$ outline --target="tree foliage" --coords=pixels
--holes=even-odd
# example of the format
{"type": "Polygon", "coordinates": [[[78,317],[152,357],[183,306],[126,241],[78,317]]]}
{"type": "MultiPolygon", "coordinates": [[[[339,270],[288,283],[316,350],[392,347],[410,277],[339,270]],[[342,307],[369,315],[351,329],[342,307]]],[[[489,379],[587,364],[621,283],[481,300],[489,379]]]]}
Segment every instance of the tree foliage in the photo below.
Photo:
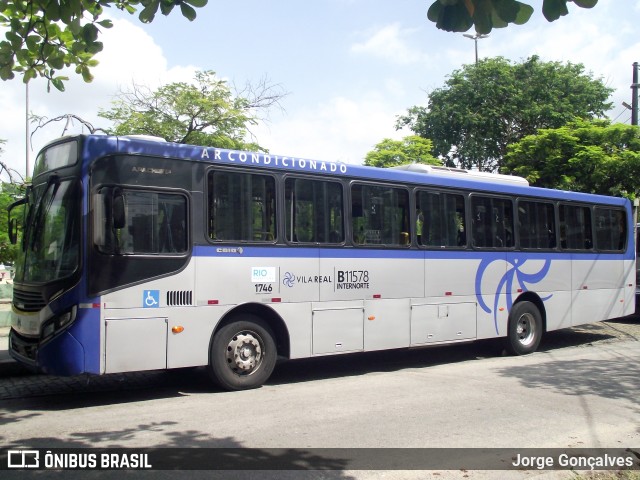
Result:
{"type": "MultiPolygon", "coordinates": [[[[10,244],[8,233],[8,218],[6,212],[11,204],[25,195],[25,188],[24,184],[2,182],[0,185],[0,212],[5,213],[0,216],[0,262],[5,264],[14,261],[18,253],[19,244],[10,244]]],[[[15,218],[22,218],[22,212],[23,206],[21,206],[11,215],[15,218]]]]}
{"type": "MultiPolygon", "coordinates": [[[[10,182],[0,181],[0,212],[5,213],[0,215],[0,263],[4,263],[13,262],[17,254],[17,245],[13,245],[9,240],[8,233],[8,217],[6,213],[9,205],[18,199],[23,197],[25,193],[24,183],[15,183],[19,176],[16,171],[8,167],[4,162],[0,161],[0,173],[4,178],[8,178],[10,182]]],[[[3,152],[2,146],[7,142],[0,138],[0,157],[3,152]]]]}
{"type": "Polygon", "coordinates": [[[544,187],[636,198],[640,192],[640,127],[621,124],[612,124],[606,120],[585,121],[577,120],[559,128],[539,130],[537,134],[526,137],[509,147],[502,172],[524,176],[532,185],[544,187]]]}
{"type": "Polygon", "coordinates": [[[429,94],[427,107],[417,106],[411,107],[406,115],[398,117],[397,128],[408,126],[415,134],[433,140],[435,155],[444,157],[447,166],[486,171],[494,171],[499,168],[508,145],[536,132],[540,128],[557,128],[576,118],[602,117],[611,105],[607,100],[613,90],[605,86],[601,79],[594,79],[591,74],[586,74],[582,64],[551,62],[542,62],[536,55],[521,63],[514,64],[501,57],[482,60],[476,64],[467,65],[451,74],[444,87],[436,89],[429,94]]]}
{"type": "MultiPolygon", "coordinates": [[[[515,0],[435,0],[431,5],[427,13],[428,19],[436,24],[437,28],[447,31],[456,32],[463,32],[475,27],[476,32],[482,34],[489,34],[493,28],[502,28],[512,24],[520,25],[526,23],[530,18],[534,10],[531,5],[515,0]]],[[[572,2],[582,8],[591,8],[596,5],[598,0],[543,0],[542,7],[543,14],[548,21],[554,21],[568,13],[567,3],[572,2]]]]}
{"type": "Polygon", "coordinates": [[[385,168],[414,163],[418,163],[442,166],[442,162],[436,158],[431,154],[432,146],[432,141],[419,136],[413,135],[405,137],[401,140],[384,139],[374,147],[374,149],[366,154],[364,164],[370,166],[385,168]]]}
{"type": "Polygon", "coordinates": [[[112,28],[112,22],[104,17],[104,9],[112,7],[133,14],[141,7],[138,17],[143,23],[151,23],[159,9],[163,15],[169,15],[178,4],[182,15],[191,21],[196,18],[195,8],[204,7],[209,0],[0,0],[0,26],[6,28],[5,39],[0,42],[0,79],[5,80],[14,78],[16,72],[22,74],[25,83],[38,76],[46,78],[59,90],[64,90],[64,81],[69,79],[57,73],[66,67],[74,66],[76,73],[81,75],[86,82],[92,81],[91,68],[98,63],[93,57],[104,48],[99,38],[101,28],[112,28]]]}
{"type": "Polygon", "coordinates": [[[108,133],[120,135],[143,134],[157,136],[172,142],[225,148],[257,150],[261,148],[257,144],[245,142],[249,127],[258,123],[262,118],[259,114],[278,104],[284,94],[278,85],[271,84],[264,79],[256,85],[247,84],[241,91],[232,91],[225,80],[217,78],[215,72],[209,71],[196,72],[194,83],[177,82],[164,85],[153,91],[145,87],[134,85],[132,90],[120,93],[110,110],[100,112],[99,116],[112,121],[115,125],[108,133]]]}

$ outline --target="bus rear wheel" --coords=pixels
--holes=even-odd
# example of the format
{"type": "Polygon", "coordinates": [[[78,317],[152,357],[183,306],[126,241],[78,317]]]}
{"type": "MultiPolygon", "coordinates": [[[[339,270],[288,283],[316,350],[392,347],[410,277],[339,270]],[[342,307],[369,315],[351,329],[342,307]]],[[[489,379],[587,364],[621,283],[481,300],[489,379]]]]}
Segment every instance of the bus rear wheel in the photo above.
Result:
{"type": "Polygon", "coordinates": [[[226,390],[242,390],[256,388],[262,385],[270,376],[276,364],[277,354],[274,336],[269,326],[259,318],[251,315],[246,315],[237,320],[225,325],[216,332],[211,343],[209,359],[209,371],[213,380],[226,390]]]}
{"type": "Polygon", "coordinates": [[[513,306],[509,316],[508,331],[506,342],[506,347],[509,352],[514,355],[523,355],[531,353],[537,350],[541,340],[543,331],[542,317],[538,309],[532,302],[526,301],[522,301],[513,306]]]}

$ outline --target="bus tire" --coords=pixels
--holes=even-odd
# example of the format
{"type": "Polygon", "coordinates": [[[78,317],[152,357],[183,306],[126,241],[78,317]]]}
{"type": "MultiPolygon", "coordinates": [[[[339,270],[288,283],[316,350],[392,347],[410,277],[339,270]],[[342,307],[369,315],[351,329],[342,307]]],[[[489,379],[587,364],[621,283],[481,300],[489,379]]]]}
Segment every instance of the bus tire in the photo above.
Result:
{"type": "Polygon", "coordinates": [[[515,303],[509,315],[508,330],[506,341],[506,348],[508,352],[514,355],[523,355],[531,353],[537,350],[541,340],[543,331],[543,324],[541,315],[538,309],[532,302],[526,301],[515,303]]]}
{"type": "Polygon", "coordinates": [[[215,334],[211,343],[209,359],[209,372],[213,380],[226,390],[245,390],[259,387],[269,378],[276,364],[277,352],[273,333],[268,324],[259,318],[252,315],[244,315],[236,320],[220,328],[215,334]]]}

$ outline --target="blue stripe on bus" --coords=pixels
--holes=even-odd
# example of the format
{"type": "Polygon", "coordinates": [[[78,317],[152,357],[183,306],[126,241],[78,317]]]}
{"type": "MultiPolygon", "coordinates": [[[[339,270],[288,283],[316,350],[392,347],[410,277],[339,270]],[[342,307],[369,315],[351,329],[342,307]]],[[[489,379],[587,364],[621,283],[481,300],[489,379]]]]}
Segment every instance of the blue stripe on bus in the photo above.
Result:
{"type": "Polygon", "coordinates": [[[467,250],[416,250],[349,248],[324,248],[302,247],[272,246],[263,247],[251,246],[201,246],[194,246],[193,255],[197,257],[221,257],[254,258],[258,257],[285,258],[344,258],[405,259],[488,259],[511,258],[555,260],[610,260],[617,261],[634,259],[633,252],[623,253],[588,253],[554,252],[493,251],[467,250]]]}
{"type": "Polygon", "coordinates": [[[414,172],[316,160],[253,152],[248,152],[143,140],[134,138],[101,136],[87,136],[82,157],[86,167],[86,160],[117,153],[160,157],[191,161],[214,165],[231,165],[285,172],[315,173],[320,175],[355,179],[450,188],[459,188],[474,192],[480,191],[518,196],[530,196],[563,201],[573,201],[625,207],[630,211],[629,200],[592,194],[554,190],[536,187],[497,182],[468,176],[428,174],[414,172]]]}

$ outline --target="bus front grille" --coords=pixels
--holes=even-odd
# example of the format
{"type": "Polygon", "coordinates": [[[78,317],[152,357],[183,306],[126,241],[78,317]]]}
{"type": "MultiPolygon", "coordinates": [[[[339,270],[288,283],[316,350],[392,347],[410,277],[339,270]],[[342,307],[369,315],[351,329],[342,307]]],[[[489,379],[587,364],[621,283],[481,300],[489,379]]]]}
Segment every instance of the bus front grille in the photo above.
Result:
{"type": "Polygon", "coordinates": [[[28,312],[37,312],[45,307],[46,303],[40,292],[32,292],[15,288],[13,289],[13,304],[18,310],[28,312]]]}
{"type": "Polygon", "coordinates": [[[12,332],[11,337],[11,348],[14,353],[26,360],[34,363],[36,359],[38,343],[36,341],[27,339],[19,336],[14,332],[12,332]]]}

